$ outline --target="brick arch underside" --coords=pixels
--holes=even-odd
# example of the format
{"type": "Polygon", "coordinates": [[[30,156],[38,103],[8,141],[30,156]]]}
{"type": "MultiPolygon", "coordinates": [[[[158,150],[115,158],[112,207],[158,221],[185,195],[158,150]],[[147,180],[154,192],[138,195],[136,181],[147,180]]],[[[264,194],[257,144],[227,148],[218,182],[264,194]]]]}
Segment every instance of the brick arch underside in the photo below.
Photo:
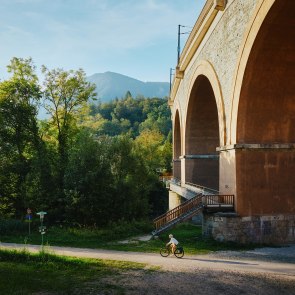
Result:
{"type": "MultiPolygon", "coordinates": [[[[295,1],[284,1],[278,0],[272,6],[263,22],[252,47],[245,71],[240,95],[237,126],[237,143],[246,144],[260,144],[260,147],[266,144],[274,147],[274,144],[283,144],[287,146],[291,143],[295,143],[295,20],[294,16],[295,6],[295,1]]],[[[295,154],[294,149],[278,148],[267,148],[269,149],[244,149],[236,151],[237,185],[237,195],[241,196],[239,200],[239,213],[243,215],[266,214],[295,213],[295,187],[294,183],[295,165],[295,154]]]]}
{"type": "Polygon", "coordinates": [[[219,146],[219,129],[217,107],[213,89],[208,79],[203,74],[197,77],[190,95],[186,122],[185,145],[185,152],[186,156],[185,163],[186,170],[185,174],[186,182],[196,184],[217,190],[219,187],[219,160],[215,148],[219,146]]]}
{"type": "Polygon", "coordinates": [[[179,158],[181,155],[181,133],[180,122],[179,113],[177,110],[175,117],[174,123],[174,127],[173,142],[174,140],[173,149],[174,147],[173,156],[173,177],[179,180],[181,179],[181,165],[180,158],[179,158]]]}

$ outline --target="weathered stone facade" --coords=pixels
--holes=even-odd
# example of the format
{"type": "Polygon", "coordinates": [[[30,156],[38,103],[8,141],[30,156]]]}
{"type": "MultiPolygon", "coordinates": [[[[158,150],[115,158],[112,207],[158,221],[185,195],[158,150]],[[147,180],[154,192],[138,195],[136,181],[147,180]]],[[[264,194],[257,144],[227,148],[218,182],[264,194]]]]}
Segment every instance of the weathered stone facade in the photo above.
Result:
{"type": "Polygon", "coordinates": [[[293,243],[295,239],[295,215],[283,215],[261,216],[254,216],[244,217],[234,216],[234,214],[217,213],[213,215],[204,214],[203,229],[203,234],[206,236],[211,236],[215,239],[222,242],[224,241],[228,241],[247,244],[251,243],[268,244],[284,244],[293,243]]]}
{"type": "MultiPolygon", "coordinates": [[[[190,95],[191,87],[195,80],[194,75],[197,69],[204,61],[213,66],[217,77],[224,105],[223,107],[226,121],[229,123],[224,126],[230,126],[229,122],[230,117],[225,115],[230,113],[232,101],[231,93],[234,81],[241,43],[249,20],[257,4],[257,0],[239,0],[235,1],[231,0],[227,4],[225,11],[220,12],[212,26],[191,61],[189,67],[184,74],[186,74],[179,87],[177,95],[174,104],[179,104],[180,116],[183,120],[186,118],[188,102],[190,95]]],[[[221,142],[220,145],[225,145],[227,142],[221,142]]],[[[226,134],[231,133],[227,129],[226,134]]]]}
{"type": "MultiPolygon", "coordinates": [[[[202,60],[206,60],[213,65],[220,84],[224,105],[224,112],[226,116],[227,126],[230,126],[229,121],[230,117],[226,115],[230,113],[232,100],[231,91],[234,82],[235,70],[237,65],[239,52],[243,37],[249,21],[257,4],[257,0],[239,0],[237,1],[228,1],[226,9],[222,14],[221,18],[216,25],[203,47],[200,53],[193,62],[191,70],[202,60]]],[[[229,134],[229,130],[227,130],[225,134],[229,134]]]]}
{"type": "MultiPolygon", "coordinates": [[[[291,82],[295,80],[295,38],[294,21],[295,1],[273,0],[207,0],[180,57],[172,87],[169,104],[172,112],[175,177],[179,180],[180,188],[185,188],[187,182],[218,190],[219,194],[235,195],[235,217],[222,216],[222,221],[212,221],[216,216],[206,217],[204,223],[205,229],[217,239],[232,240],[242,242],[259,242],[268,243],[295,242],[294,232],[295,200],[295,84],[291,82]]],[[[177,193],[183,190],[177,189],[177,193]]]]}

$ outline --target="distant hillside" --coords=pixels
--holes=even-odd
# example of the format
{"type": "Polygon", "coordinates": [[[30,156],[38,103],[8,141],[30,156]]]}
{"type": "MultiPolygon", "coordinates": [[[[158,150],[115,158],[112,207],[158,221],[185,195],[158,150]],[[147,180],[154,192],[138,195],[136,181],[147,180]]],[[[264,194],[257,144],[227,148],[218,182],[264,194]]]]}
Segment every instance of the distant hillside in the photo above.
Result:
{"type": "Polygon", "coordinates": [[[98,73],[88,77],[87,78],[88,81],[96,84],[96,88],[97,96],[102,102],[107,102],[113,99],[118,98],[124,97],[127,91],[130,91],[133,97],[135,97],[138,95],[142,95],[146,97],[157,97],[162,98],[169,95],[169,82],[143,82],[139,80],[120,74],[112,72],[106,72],[104,73],[98,73]]]}

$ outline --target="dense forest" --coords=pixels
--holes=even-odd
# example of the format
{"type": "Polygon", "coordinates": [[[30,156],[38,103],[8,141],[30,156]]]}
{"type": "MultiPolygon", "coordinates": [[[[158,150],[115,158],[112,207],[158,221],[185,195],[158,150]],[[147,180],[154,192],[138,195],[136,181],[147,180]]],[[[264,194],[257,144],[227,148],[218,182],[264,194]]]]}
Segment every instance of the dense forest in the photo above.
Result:
{"type": "Polygon", "coordinates": [[[167,209],[167,190],[159,180],[158,171],[171,171],[171,124],[169,107],[166,99],[138,97],[134,98],[129,91],[122,99],[115,98],[110,103],[101,103],[96,99],[95,86],[87,81],[83,70],[73,71],[65,71],[61,69],[48,70],[44,65],[41,70],[43,75],[42,84],[38,79],[32,59],[13,58],[7,69],[12,77],[0,83],[0,218],[23,218],[27,208],[31,208],[35,213],[42,210],[48,213],[47,218],[51,223],[62,222],[71,225],[75,224],[94,226],[103,226],[113,222],[137,220],[154,217],[167,209]],[[47,118],[42,120],[38,116],[40,108],[46,109],[47,118]]]}

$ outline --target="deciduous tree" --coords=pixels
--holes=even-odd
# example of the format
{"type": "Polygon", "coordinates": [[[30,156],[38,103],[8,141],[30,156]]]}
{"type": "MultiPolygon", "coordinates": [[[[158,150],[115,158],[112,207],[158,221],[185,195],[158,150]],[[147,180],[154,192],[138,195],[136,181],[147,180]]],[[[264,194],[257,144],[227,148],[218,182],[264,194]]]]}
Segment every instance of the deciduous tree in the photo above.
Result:
{"type": "Polygon", "coordinates": [[[64,177],[65,171],[68,161],[68,149],[76,131],[76,117],[75,117],[83,105],[90,99],[95,99],[96,95],[95,91],[95,85],[86,81],[86,75],[82,69],[75,71],[65,71],[62,69],[56,69],[50,70],[43,66],[42,71],[45,76],[44,82],[43,105],[50,117],[49,121],[51,126],[56,129],[57,148],[59,160],[58,167],[59,174],[58,179],[58,185],[62,198],[64,183],[64,177]]]}
{"type": "Polygon", "coordinates": [[[3,208],[13,207],[13,211],[18,215],[24,210],[27,191],[25,185],[26,177],[30,171],[31,167],[31,160],[39,145],[39,140],[37,122],[37,106],[41,96],[41,92],[33,63],[31,58],[25,59],[17,58],[13,58],[8,68],[8,72],[12,74],[11,78],[0,83],[0,155],[1,160],[0,165],[0,188],[1,202],[7,202],[8,206],[1,204],[3,208]]]}

